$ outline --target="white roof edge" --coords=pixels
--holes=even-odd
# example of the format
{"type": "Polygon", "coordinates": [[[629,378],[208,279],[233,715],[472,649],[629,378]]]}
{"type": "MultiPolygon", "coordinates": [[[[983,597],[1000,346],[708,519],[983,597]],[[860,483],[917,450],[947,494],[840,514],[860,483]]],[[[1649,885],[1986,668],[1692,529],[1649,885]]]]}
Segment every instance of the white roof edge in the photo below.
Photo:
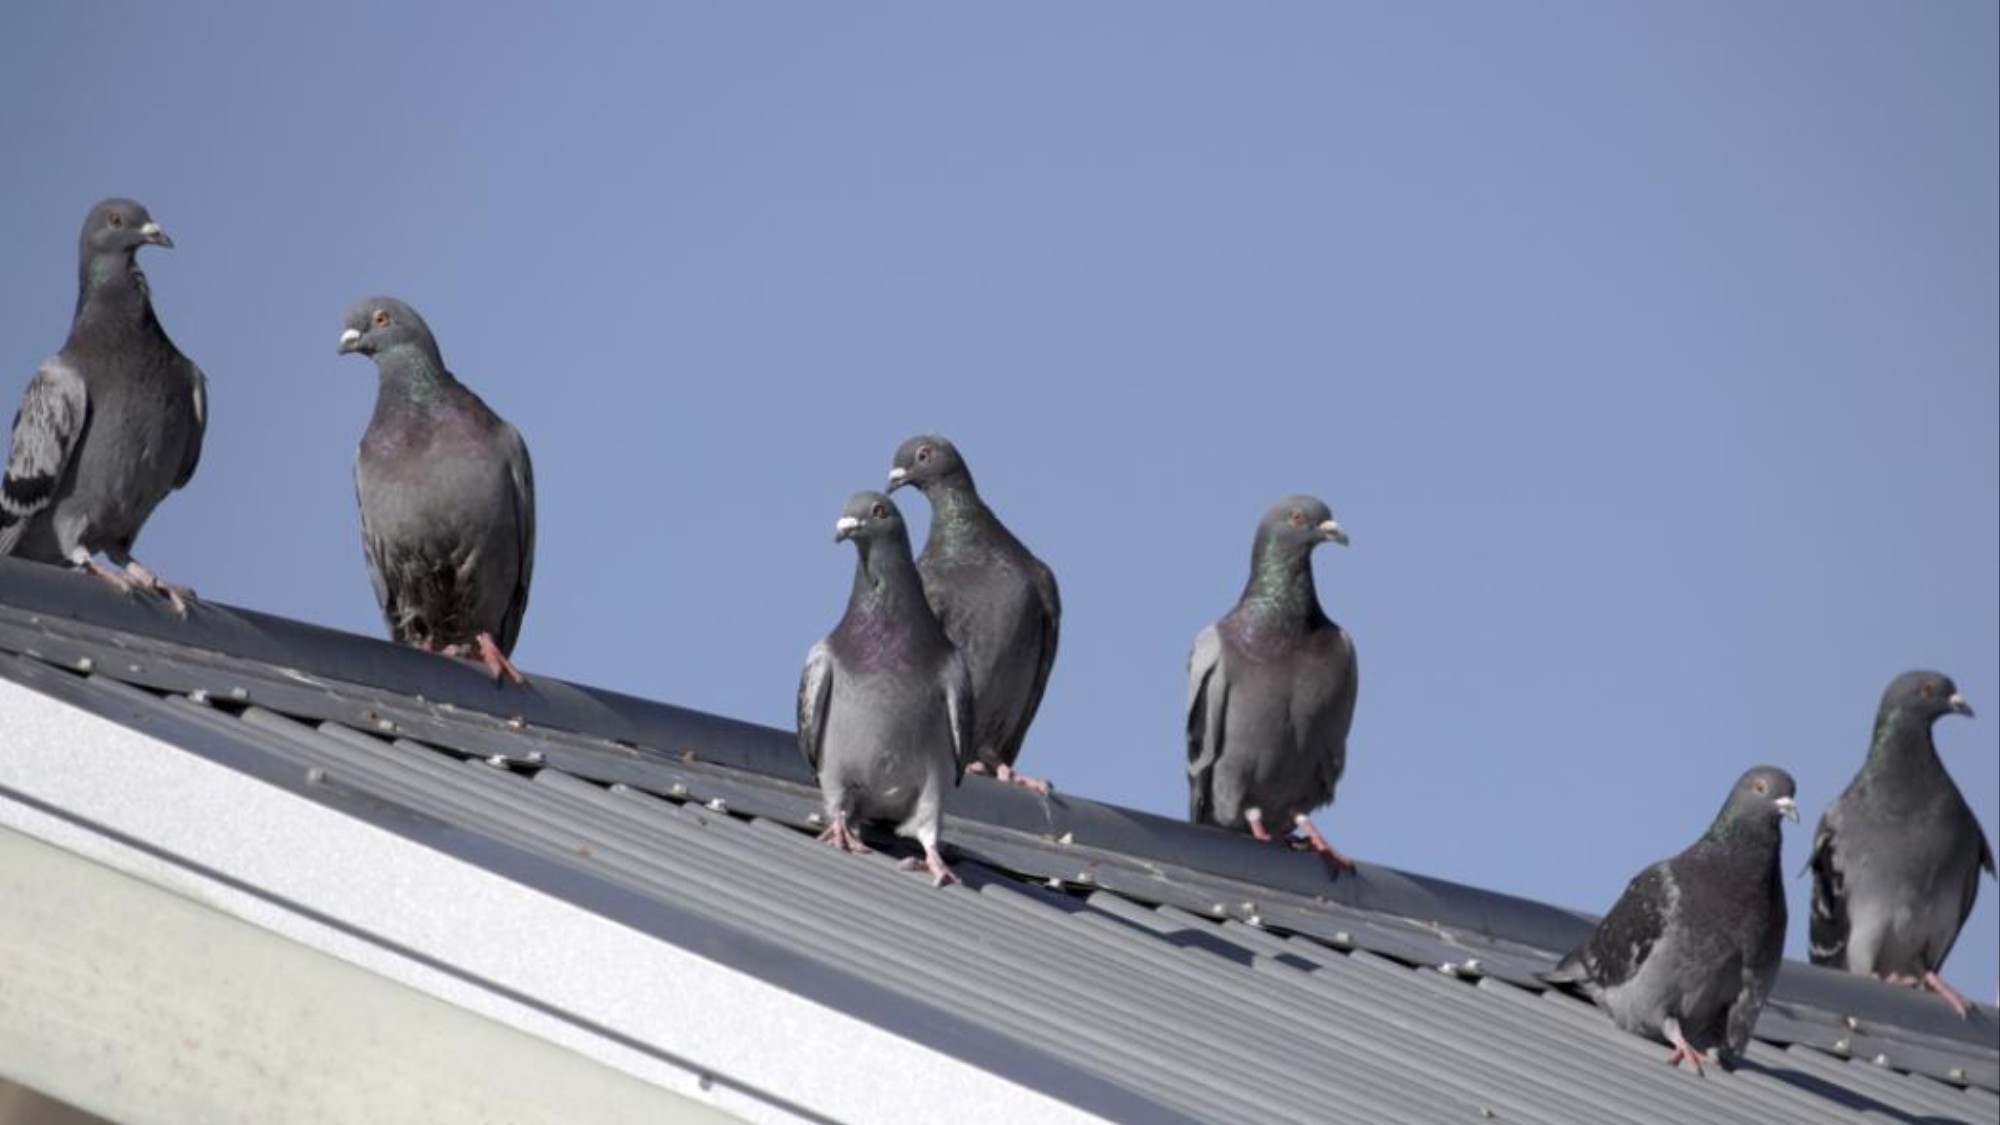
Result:
{"type": "Polygon", "coordinates": [[[0,824],[577,1053],[649,1083],[752,1121],[851,1120],[952,1120],[955,1125],[1098,1121],[1099,1117],[936,1050],[379,828],[18,684],[0,678],[0,786],[28,799],[0,798],[0,824]],[[503,940],[467,941],[467,934],[506,935],[503,940]]]}

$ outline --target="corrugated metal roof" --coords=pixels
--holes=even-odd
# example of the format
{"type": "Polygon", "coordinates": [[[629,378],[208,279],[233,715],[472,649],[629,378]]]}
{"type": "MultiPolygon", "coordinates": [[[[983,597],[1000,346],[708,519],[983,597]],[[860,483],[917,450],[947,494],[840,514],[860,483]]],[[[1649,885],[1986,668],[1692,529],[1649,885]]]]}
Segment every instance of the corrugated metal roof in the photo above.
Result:
{"type": "Polygon", "coordinates": [[[895,867],[896,851],[845,857],[810,842],[817,799],[789,734],[538,678],[532,692],[496,689],[471,670],[373,641],[209,605],[184,624],[55,572],[0,560],[0,675],[129,726],[151,724],[164,738],[396,833],[719,959],[761,968],[761,976],[1111,1117],[1139,1120],[1686,1122],[1991,1121],[2000,1115],[2000,1044],[1991,1008],[1964,1024],[1929,997],[1789,963],[1744,1068],[1704,1080],[1663,1066],[1665,1049],[1616,1031],[1602,1013],[1538,980],[1588,923],[1566,911],[1364,864],[1359,878],[1327,884],[1316,859],[1107,805],[968,779],[946,828],[965,886],[939,890],[895,867]],[[638,906],[673,907],[673,926],[638,906]]]}

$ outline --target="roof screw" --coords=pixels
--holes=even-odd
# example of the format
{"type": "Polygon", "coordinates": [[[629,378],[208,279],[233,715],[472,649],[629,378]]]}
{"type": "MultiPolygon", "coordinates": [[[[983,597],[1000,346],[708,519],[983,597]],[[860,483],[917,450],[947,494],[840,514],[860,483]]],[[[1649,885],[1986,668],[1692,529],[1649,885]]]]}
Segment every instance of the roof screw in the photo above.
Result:
{"type": "Polygon", "coordinates": [[[823,814],[818,812],[814,812],[807,815],[806,819],[809,824],[818,825],[824,823],[823,814]]]}
{"type": "Polygon", "coordinates": [[[1074,881],[1080,884],[1087,885],[1093,885],[1096,881],[1093,873],[1089,871],[1083,871],[1078,873],[1074,881]]]}
{"type": "Polygon", "coordinates": [[[1480,975],[1483,971],[1481,964],[1476,958],[1469,958],[1462,964],[1461,969],[1464,973],[1472,975],[1480,975]]]}
{"type": "Polygon", "coordinates": [[[507,726],[515,730],[523,730],[527,727],[527,723],[524,717],[520,715],[512,715],[507,720],[507,726]]]}
{"type": "Polygon", "coordinates": [[[538,750],[529,750],[525,756],[527,762],[531,764],[541,764],[544,760],[544,756],[542,752],[538,750]]]}
{"type": "Polygon", "coordinates": [[[1876,1065],[1886,1067],[1890,1065],[1890,1060],[1886,1053],[1878,1053],[1872,1060],[1876,1065]]]}
{"type": "Polygon", "coordinates": [[[670,786],[668,791],[671,796],[686,796],[688,791],[686,787],[683,783],[675,782],[670,786]]]}
{"type": "Polygon", "coordinates": [[[1246,901],[1241,904],[1241,910],[1247,914],[1254,914],[1257,908],[1254,901],[1246,901]]]}
{"type": "Polygon", "coordinates": [[[137,664],[128,665],[128,672],[131,674],[141,674],[144,670],[142,666],[137,664]]]}
{"type": "Polygon", "coordinates": [[[310,767],[306,773],[306,780],[308,784],[316,785],[323,784],[326,780],[327,775],[324,769],[319,767],[310,767]]]}
{"type": "Polygon", "coordinates": [[[210,699],[209,694],[206,689],[195,689],[188,697],[190,701],[198,705],[206,706],[210,705],[210,699]]]}
{"type": "Polygon", "coordinates": [[[1492,1108],[1482,1105],[1479,1109],[1479,1116],[1483,1119],[1494,1119],[1497,1115],[1492,1108]]]}
{"type": "Polygon", "coordinates": [[[1061,844],[1068,845],[1075,844],[1073,831],[1067,831],[1057,838],[1057,842],[1061,844]]]}
{"type": "Polygon", "coordinates": [[[1841,1037],[1834,1042],[1833,1046],[1835,1051],[1844,1054],[1850,1054],[1852,1051],[1852,1043],[1850,1038],[1846,1037],[1841,1037]]]}
{"type": "Polygon", "coordinates": [[[486,763],[490,766],[499,767],[503,768],[508,765],[508,760],[505,755],[499,754],[494,754],[486,759],[486,763]]]}
{"type": "Polygon", "coordinates": [[[726,813],[728,809],[725,799],[720,798],[714,798],[705,803],[705,807],[712,811],[720,813],[726,813]]]}
{"type": "Polygon", "coordinates": [[[1968,1076],[1965,1067],[1952,1067],[1947,1071],[1947,1075],[1951,1080],[1961,1083],[1966,1083],[1968,1076]]]}
{"type": "Polygon", "coordinates": [[[1226,917],[1226,906],[1220,902],[1212,904],[1211,909],[1212,914],[1218,917],[1226,917]]]}
{"type": "Polygon", "coordinates": [[[1347,931],[1338,931],[1333,934],[1333,942],[1339,946],[1351,948],[1354,943],[1351,933],[1347,931]]]}
{"type": "Polygon", "coordinates": [[[78,657],[75,663],[75,667],[79,672],[88,673],[92,671],[94,667],[94,661],[88,656],[78,657]]]}
{"type": "Polygon", "coordinates": [[[1262,924],[1261,916],[1253,913],[1244,918],[1245,923],[1251,926],[1261,928],[1262,924]]]}
{"type": "Polygon", "coordinates": [[[1053,890],[1062,890],[1064,886],[1063,882],[1059,877],[1051,876],[1045,882],[1045,886],[1053,890]]]}
{"type": "Polygon", "coordinates": [[[630,786],[622,782],[615,782],[609,786],[609,792],[616,795],[623,795],[631,792],[630,786]]]}
{"type": "Polygon", "coordinates": [[[1858,1030],[1861,1022],[1855,1017],[1851,1015],[1843,1016],[1843,1022],[1846,1027],[1851,1030],[1858,1030]]]}
{"type": "Polygon", "coordinates": [[[249,699],[249,693],[246,687],[237,686],[230,689],[230,697],[235,700],[240,701],[245,701],[249,699]]]}
{"type": "Polygon", "coordinates": [[[376,721],[376,725],[378,729],[386,733],[393,733],[396,728],[394,722],[386,718],[381,718],[376,721]]]}

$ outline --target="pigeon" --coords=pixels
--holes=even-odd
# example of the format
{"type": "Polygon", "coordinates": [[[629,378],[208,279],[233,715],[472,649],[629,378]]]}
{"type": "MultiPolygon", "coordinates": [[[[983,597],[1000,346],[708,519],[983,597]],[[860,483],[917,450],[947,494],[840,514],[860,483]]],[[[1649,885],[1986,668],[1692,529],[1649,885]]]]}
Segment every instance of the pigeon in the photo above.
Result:
{"type": "Polygon", "coordinates": [[[206,422],[206,380],[199,368],[173,345],[151,305],[149,284],[135,261],[142,246],[173,247],[173,243],[141,203],[115,197],[96,204],[87,215],[80,237],[79,295],[70,333],[61,350],[42,364],[28,384],[13,425],[11,447],[0,482],[0,553],[56,565],[66,564],[100,577],[125,593],[142,589],[165,598],[185,618],[193,593],[163,581],[131,555],[134,541],[158,503],[190,480],[200,459],[206,422]],[[123,571],[106,567],[93,557],[101,552],[123,571]]]}
{"type": "Polygon", "coordinates": [[[1625,1031],[1668,1042],[1670,1066],[1687,1060],[1700,1075],[1704,1056],[1728,1070],[1743,1053],[1781,963],[1787,916],[1780,871],[1780,816],[1798,821],[1793,777],[1777,767],[1758,766],[1740,776],[1707,833],[1677,856],[1648,867],[1630,881],[1624,893],[1582,946],[1565,957],[1548,980],[1578,983],[1625,1031]]]}
{"type": "Polygon", "coordinates": [[[1268,510],[1258,526],[1249,580],[1234,610],[1196,635],[1190,658],[1186,722],[1191,821],[1251,832],[1258,840],[1273,840],[1266,821],[1276,821],[1285,835],[1296,827],[1337,876],[1353,864],[1328,844],[1308,818],[1309,811],[1331,801],[1345,766],[1346,746],[1358,690],[1356,657],[1350,635],[1321,611],[1312,574],[1310,553],[1324,540],[1346,545],[1349,538],[1322,500],[1303,495],[1286,497],[1268,510]]]}
{"type": "Polygon", "coordinates": [[[845,614],[831,633],[810,650],[801,678],[797,714],[800,748],[819,780],[827,826],[818,841],[851,853],[867,852],[852,826],[861,819],[895,821],[897,834],[916,839],[924,849],[923,865],[939,887],[957,879],[938,852],[938,836],[947,789],[958,784],[970,758],[974,716],[973,694],[967,665],[926,603],[901,514],[885,493],[854,493],[835,526],[835,541],[852,540],[859,551],[854,583],[845,614]]]}
{"type": "Polygon", "coordinates": [[[1922,987],[1939,994],[1962,1018],[1970,1011],[1966,1000],[1940,978],[1939,972],[1973,906],[1981,872],[1995,873],[1995,858],[1980,824],[1940,761],[1932,737],[1932,724],[1946,712],[1972,716],[1972,710],[1949,678],[1935,671],[1908,671],[1886,688],[1875,720],[1870,750],[1858,774],[1819,820],[1809,864],[1813,880],[1809,951],[1813,963],[1922,987]]]}
{"type": "Polygon", "coordinates": [[[526,681],[509,659],[520,630],[532,576],[535,536],[533,469],[523,437],[447,369],[429,326],[409,305],[390,297],[371,297],[350,308],[337,351],[373,357],[380,377],[375,410],[360,443],[355,470],[364,551],[373,587],[393,639],[425,650],[478,659],[496,680],[503,675],[521,685],[526,681]]]}
{"type": "Polygon", "coordinates": [[[1046,794],[1048,783],[1017,773],[1013,768],[1046,689],[1057,647],[1061,608],[1055,577],[1005,526],[979,496],[968,467],[952,443],[937,435],[921,435],[905,441],[895,454],[888,480],[889,493],[908,484],[926,495],[933,508],[928,537],[917,563],[927,601],[970,668],[977,725],[973,738],[974,756],[968,767],[1046,794]]]}

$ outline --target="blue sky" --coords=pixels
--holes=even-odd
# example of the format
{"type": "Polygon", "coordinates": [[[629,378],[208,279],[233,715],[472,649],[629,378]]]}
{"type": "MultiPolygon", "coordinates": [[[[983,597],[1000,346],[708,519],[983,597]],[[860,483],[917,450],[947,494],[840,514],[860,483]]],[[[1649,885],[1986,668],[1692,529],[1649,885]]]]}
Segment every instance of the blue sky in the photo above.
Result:
{"type": "MultiPolygon", "coordinates": [[[[346,305],[374,291],[405,297],[428,317],[454,370],[524,431],[537,463],[542,542],[518,658],[524,669],[785,725],[803,655],[840,615],[853,557],[829,532],[847,493],[879,485],[901,438],[934,429],[958,441],[990,502],[1059,575],[1066,605],[1062,654],[1022,765],[1072,792],[1180,816],[1186,808],[1180,725],[1188,642],[1238,594],[1262,507],[1293,490],[1324,496],[1354,538],[1317,562],[1326,608],[1355,634],[1363,678],[1346,782],[1319,823],[1342,850],[1372,861],[1599,911],[1637,868],[1694,838],[1742,768],[1768,760],[1796,774],[1808,823],[1788,836],[1787,875],[1804,861],[1811,821],[1859,766],[1880,688],[1908,666],[1949,671],[1982,715],[1940,723],[1940,749],[1991,835],[2000,824],[2000,89],[1995,6],[1963,4],[1027,6],[670,4],[502,15],[365,3],[302,14],[258,6],[9,5],[0,16],[0,393],[11,399],[67,330],[80,218],[108,193],[145,200],[180,248],[145,253],[163,321],[211,378],[212,422],[200,474],[149,525],[138,555],[208,597],[373,634],[381,629],[361,562],[350,465],[376,389],[371,365],[333,352],[346,305]]],[[[1946,975],[1982,1001],[1996,1000],[1996,889],[1990,880],[1946,975]]],[[[1808,883],[1791,878],[1792,953],[1802,953],[1808,883]]]]}

